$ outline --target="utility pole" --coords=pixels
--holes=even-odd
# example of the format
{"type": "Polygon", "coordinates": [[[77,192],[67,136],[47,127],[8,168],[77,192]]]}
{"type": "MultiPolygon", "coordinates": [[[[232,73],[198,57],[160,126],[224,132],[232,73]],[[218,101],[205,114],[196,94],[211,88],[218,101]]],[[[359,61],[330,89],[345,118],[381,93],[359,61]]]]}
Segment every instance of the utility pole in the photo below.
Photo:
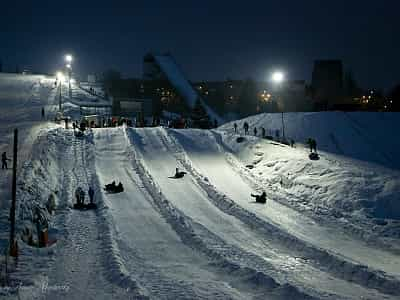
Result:
{"type": "Polygon", "coordinates": [[[61,113],[62,105],[62,90],[61,92],[62,86],[62,82],[60,79],[59,88],[59,110],[61,113]]]}
{"type": "Polygon", "coordinates": [[[69,67],[68,70],[69,80],[68,78],[69,84],[69,98],[72,98],[71,82],[71,79],[72,67],[69,67]]]}
{"type": "Polygon", "coordinates": [[[10,231],[10,255],[14,257],[18,257],[18,249],[17,242],[15,239],[15,220],[16,198],[16,182],[17,162],[18,140],[18,129],[14,129],[14,137],[13,160],[13,164],[12,187],[12,201],[10,211],[10,220],[11,224],[10,231]]]}

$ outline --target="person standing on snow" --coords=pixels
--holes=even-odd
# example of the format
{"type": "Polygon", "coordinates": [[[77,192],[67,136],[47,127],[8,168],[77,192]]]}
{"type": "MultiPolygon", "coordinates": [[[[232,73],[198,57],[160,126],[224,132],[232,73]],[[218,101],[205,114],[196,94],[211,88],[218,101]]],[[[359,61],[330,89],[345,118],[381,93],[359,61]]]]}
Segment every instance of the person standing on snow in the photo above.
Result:
{"type": "Polygon", "coordinates": [[[262,138],[265,138],[266,132],[264,127],[261,127],[262,133],[262,138]]]}
{"type": "Polygon", "coordinates": [[[89,187],[88,193],[91,205],[92,204],[94,203],[94,189],[93,191],[92,187],[89,187]]]}
{"type": "Polygon", "coordinates": [[[245,122],[243,126],[245,131],[245,135],[247,135],[248,134],[249,126],[247,122],[245,122]]]}
{"type": "Polygon", "coordinates": [[[314,150],[315,154],[317,152],[316,147],[317,147],[317,143],[315,139],[312,139],[312,150],[314,150]]]}
{"type": "Polygon", "coordinates": [[[41,114],[42,119],[46,118],[45,117],[45,111],[44,107],[42,107],[41,114]]]}
{"type": "Polygon", "coordinates": [[[237,124],[235,121],[234,126],[234,132],[237,133],[237,124]]]}
{"type": "Polygon", "coordinates": [[[306,142],[306,144],[308,144],[310,148],[310,152],[312,152],[313,148],[313,143],[311,138],[308,138],[306,142]]]}
{"type": "Polygon", "coordinates": [[[7,158],[6,153],[7,152],[3,152],[2,155],[1,159],[2,163],[2,169],[8,169],[7,162],[7,161],[11,161],[11,160],[7,158]]]}
{"type": "Polygon", "coordinates": [[[254,136],[257,136],[257,128],[255,126],[254,131],[254,136]]]}

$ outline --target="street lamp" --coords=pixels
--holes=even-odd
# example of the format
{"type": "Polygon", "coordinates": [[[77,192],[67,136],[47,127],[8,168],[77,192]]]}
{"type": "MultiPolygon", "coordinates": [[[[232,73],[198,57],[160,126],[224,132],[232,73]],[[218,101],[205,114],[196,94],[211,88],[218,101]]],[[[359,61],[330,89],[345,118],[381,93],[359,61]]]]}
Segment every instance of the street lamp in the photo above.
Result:
{"type": "Polygon", "coordinates": [[[70,99],[72,95],[71,90],[71,80],[72,66],[73,56],[69,54],[68,54],[66,55],[65,56],[66,66],[68,73],[69,93],[69,94],[70,99]]]}
{"type": "MultiPolygon", "coordinates": [[[[277,85],[278,89],[281,89],[281,85],[285,80],[285,74],[281,71],[274,71],[271,76],[271,79],[274,84],[277,85]]],[[[284,142],[286,140],[285,135],[284,119],[284,115],[283,102],[282,103],[282,115],[281,113],[282,121],[282,132],[284,142]]],[[[280,96],[282,102],[282,95],[281,97],[280,96]]]]}
{"type": "Polygon", "coordinates": [[[65,79],[65,77],[63,73],[61,72],[57,72],[56,77],[59,82],[59,111],[61,111],[62,95],[62,90],[61,92],[62,87],[62,83],[65,79]]]}
{"type": "Polygon", "coordinates": [[[277,84],[281,84],[284,81],[285,77],[284,73],[280,71],[275,71],[274,73],[273,71],[271,78],[273,82],[277,84]]]}
{"type": "Polygon", "coordinates": [[[66,55],[65,56],[65,61],[70,64],[70,62],[71,64],[73,59],[72,55],[68,54],[66,55]]]}

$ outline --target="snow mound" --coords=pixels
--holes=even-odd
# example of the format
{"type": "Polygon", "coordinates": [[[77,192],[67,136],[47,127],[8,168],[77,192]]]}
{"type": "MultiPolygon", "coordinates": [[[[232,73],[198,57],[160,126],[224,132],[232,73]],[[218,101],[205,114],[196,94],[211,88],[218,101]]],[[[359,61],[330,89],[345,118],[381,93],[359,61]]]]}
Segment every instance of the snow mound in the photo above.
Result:
{"type": "MultiPolygon", "coordinates": [[[[398,150],[400,147],[400,140],[396,138],[397,134],[396,131],[400,124],[400,113],[368,112],[313,112],[309,113],[285,113],[284,117],[285,135],[287,139],[292,139],[297,143],[305,143],[308,138],[314,138],[317,142],[317,148],[330,153],[337,154],[364,161],[377,163],[390,168],[400,169],[400,158],[398,150]]],[[[250,125],[250,133],[255,126],[258,130],[262,127],[266,129],[266,134],[275,137],[277,132],[282,136],[282,114],[277,114],[266,113],[257,115],[225,124],[219,129],[232,133],[234,132],[233,123],[237,123],[239,132],[244,132],[243,127],[244,121],[250,125]]]]}
{"type": "MultiPolygon", "coordinates": [[[[397,154],[400,144],[399,140],[394,137],[394,131],[399,125],[399,113],[363,113],[322,112],[318,113],[289,113],[284,115],[286,137],[295,140],[295,149],[277,142],[247,135],[245,142],[239,144],[236,141],[239,135],[234,134],[233,124],[229,123],[219,127],[223,132],[221,136],[222,143],[246,165],[250,166],[252,176],[262,184],[280,192],[287,198],[286,202],[304,211],[319,215],[330,215],[338,219],[343,217],[360,221],[360,218],[400,220],[400,201],[398,193],[400,189],[400,158],[397,154]],[[308,148],[302,144],[310,137],[315,138],[318,144],[319,160],[313,161],[308,158],[308,148]]],[[[260,114],[236,122],[239,129],[246,120],[251,127],[264,127],[268,133],[281,129],[281,114],[260,114]]],[[[373,224],[379,224],[384,227],[387,223],[373,219],[373,224]]],[[[389,226],[399,226],[396,222],[388,222],[389,226]]]]}

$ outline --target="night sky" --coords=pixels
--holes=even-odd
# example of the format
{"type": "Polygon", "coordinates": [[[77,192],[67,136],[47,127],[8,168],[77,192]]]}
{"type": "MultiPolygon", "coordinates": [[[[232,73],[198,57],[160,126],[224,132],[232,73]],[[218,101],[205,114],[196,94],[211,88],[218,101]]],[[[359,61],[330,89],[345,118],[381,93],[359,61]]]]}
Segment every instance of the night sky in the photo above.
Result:
{"type": "Polygon", "coordinates": [[[0,57],[6,69],[15,69],[15,64],[41,71],[53,72],[62,66],[62,55],[69,51],[75,55],[74,70],[80,74],[99,72],[107,68],[117,68],[126,76],[141,77],[143,55],[149,51],[161,52],[170,51],[191,80],[211,80],[252,77],[264,81],[272,69],[279,68],[285,71],[290,79],[310,79],[314,59],[342,59],[347,70],[351,69],[359,84],[364,87],[389,88],[400,81],[400,1],[382,0],[348,1],[250,1],[227,1],[223,0],[183,1],[110,1],[17,1],[3,0],[0,9],[0,57]]]}

